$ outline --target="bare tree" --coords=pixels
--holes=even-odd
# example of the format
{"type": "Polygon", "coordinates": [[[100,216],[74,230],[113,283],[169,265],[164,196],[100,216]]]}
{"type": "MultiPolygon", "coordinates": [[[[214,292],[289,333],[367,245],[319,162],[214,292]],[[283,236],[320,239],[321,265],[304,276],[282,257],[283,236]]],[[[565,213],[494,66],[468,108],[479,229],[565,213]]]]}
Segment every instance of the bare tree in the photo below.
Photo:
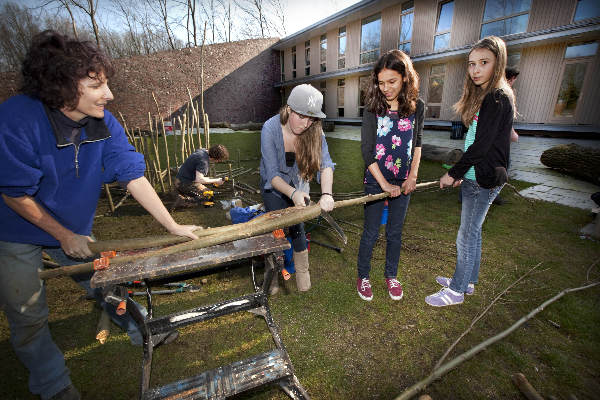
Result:
{"type": "Polygon", "coordinates": [[[142,46],[138,31],[138,19],[136,15],[138,11],[136,8],[138,4],[129,0],[113,0],[113,5],[115,12],[123,18],[128,29],[126,33],[125,43],[127,43],[130,48],[129,55],[142,54],[142,46]]]}
{"type": "Polygon", "coordinates": [[[237,0],[236,5],[242,12],[246,18],[246,20],[250,25],[242,32],[247,36],[253,36],[250,29],[254,26],[258,27],[260,33],[260,37],[265,38],[268,33],[268,25],[266,13],[266,0],[237,0]]]}
{"type": "MultiPolygon", "coordinates": [[[[196,0],[188,0],[188,16],[191,17],[193,31],[192,29],[193,34],[193,38],[194,46],[197,47],[197,36],[196,15],[196,0]]],[[[188,44],[189,42],[189,26],[188,28],[188,44]]]]}
{"type": "Polygon", "coordinates": [[[270,24],[272,30],[276,32],[279,36],[284,37],[286,36],[285,20],[287,4],[286,0],[269,0],[274,18],[273,19],[270,24]]]}
{"type": "Polygon", "coordinates": [[[72,4],[79,8],[89,16],[92,26],[93,31],[96,41],[98,47],[100,47],[100,36],[97,23],[96,16],[98,0],[70,0],[72,4]]]}
{"type": "Polygon", "coordinates": [[[73,34],[76,40],[77,38],[78,40],[78,34],[77,29],[76,22],[70,7],[69,2],[68,0],[58,0],[65,8],[67,11],[70,17],[72,28],[73,34]]]}
{"type": "Polygon", "coordinates": [[[216,27],[217,23],[217,19],[216,0],[204,0],[202,5],[203,13],[205,17],[205,21],[209,24],[211,32],[211,36],[212,38],[211,43],[215,43],[216,27]]]}
{"type": "Polygon", "coordinates": [[[0,13],[0,69],[4,71],[15,71],[19,69],[31,42],[32,37],[40,31],[33,15],[29,9],[12,3],[5,3],[0,13]]]}
{"type": "Polygon", "coordinates": [[[220,6],[221,10],[218,15],[218,19],[222,28],[217,31],[220,40],[224,42],[231,42],[231,34],[233,23],[233,18],[231,8],[231,0],[217,0],[220,6]]]}
{"type": "Polygon", "coordinates": [[[168,5],[168,0],[146,0],[148,5],[158,14],[161,19],[165,29],[171,49],[176,49],[173,39],[173,34],[169,24],[168,15],[169,6],[168,5]],[[158,12],[154,6],[156,2],[159,6],[159,10],[158,12]]]}

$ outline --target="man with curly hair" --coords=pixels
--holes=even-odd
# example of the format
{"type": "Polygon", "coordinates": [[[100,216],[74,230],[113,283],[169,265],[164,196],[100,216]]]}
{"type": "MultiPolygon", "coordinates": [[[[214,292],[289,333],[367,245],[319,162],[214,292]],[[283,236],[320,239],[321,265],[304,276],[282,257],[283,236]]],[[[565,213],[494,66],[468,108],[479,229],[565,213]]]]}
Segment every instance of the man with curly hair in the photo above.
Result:
{"type": "MultiPolygon", "coordinates": [[[[72,39],[52,31],[45,31],[35,36],[22,66],[22,94],[12,97],[0,105],[0,220],[3,226],[0,232],[0,305],[6,314],[11,332],[10,341],[19,359],[29,371],[29,390],[43,399],[79,399],[80,395],[71,382],[63,355],[52,339],[48,324],[48,310],[44,284],[37,275],[42,266],[42,249],[63,265],[93,256],[88,246],[95,212],[102,183],[118,181],[162,225],[172,234],[196,238],[194,225],[181,225],[175,222],[144,175],[145,162],[129,143],[122,127],[105,107],[113,98],[107,82],[115,72],[110,60],[92,43],[72,39]]],[[[127,330],[133,342],[142,340],[130,318],[116,321],[127,330]]],[[[89,290],[89,275],[75,279],[89,290]]]]}

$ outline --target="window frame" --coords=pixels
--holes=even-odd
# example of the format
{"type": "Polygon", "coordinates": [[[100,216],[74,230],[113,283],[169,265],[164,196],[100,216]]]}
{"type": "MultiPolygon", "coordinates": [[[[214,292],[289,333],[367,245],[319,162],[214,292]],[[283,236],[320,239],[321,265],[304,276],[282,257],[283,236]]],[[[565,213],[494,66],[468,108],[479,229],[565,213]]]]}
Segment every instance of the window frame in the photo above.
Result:
{"type": "Polygon", "coordinates": [[[337,101],[336,108],[336,113],[339,119],[340,118],[344,118],[345,112],[345,78],[339,78],[341,79],[337,79],[336,90],[337,101]],[[342,98],[342,103],[340,106],[340,89],[342,89],[342,93],[341,100],[342,98]],[[340,110],[342,111],[341,116],[340,114],[340,110]]]}
{"type": "Polygon", "coordinates": [[[577,13],[577,9],[580,3],[580,1],[586,1],[584,0],[576,0],[576,5],[574,9],[573,10],[573,14],[571,18],[571,23],[578,23],[582,21],[585,21],[590,20],[594,18],[598,18],[600,16],[595,16],[586,18],[578,19],[580,20],[575,20],[575,17],[577,13]]]}
{"type": "Polygon", "coordinates": [[[310,59],[311,46],[310,39],[306,41],[305,42],[304,52],[305,56],[305,76],[309,76],[310,74],[310,68],[311,64],[310,59]]]}
{"type": "MultiPolygon", "coordinates": [[[[361,79],[365,79],[369,80],[371,76],[369,75],[362,75],[358,76],[358,107],[359,117],[363,117],[366,104],[361,104],[361,79]]],[[[365,96],[366,98],[366,94],[365,92],[365,96]]]]}
{"type": "Polygon", "coordinates": [[[361,19],[361,31],[359,45],[359,65],[365,65],[370,64],[376,61],[379,57],[381,53],[382,31],[381,27],[382,19],[381,12],[376,13],[361,19]],[[376,49],[372,49],[367,51],[362,51],[363,26],[372,22],[378,21],[379,20],[380,27],[379,30],[379,35],[378,46],[376,49]],[[362,58],[363,54],[367,54],[368,53],[376,53],[376,56],[374,60],[363,63],[362,58]],[[365,23],[365,21],[369,20],[371,21],[365,23]]]}
{"type": "Polygon", "coordinates": [[[281,78],[281,82],[284,82],[285,80],[285,53],[284,51],[280,51],[280,60],[281,78]]]}
{"type": "MultiPolygon", "coordinates": [[[[531,12],[531,3],[529,9],[516,13],[509,14],[496,18],[484,21],[485,13],[485,8],[489,0],[485,0],[482,11],[481,20],[480,33],[479,38],[482,39],[482,34],[484,25],[487,25],[496,22],[513,18],[523,15],[528,14],[528,17],[524,33],[527,32],[529,21],[529,15],[531,12]]],[[[507,36],[524,32],[515,32],[513,33],[506,33],[503,35],[498,36],[500,37],[507,36]]]]}
{"type": "Polygon", "coordinates": [[[432,46],[433,51],[442,51],[450,48],[450,42],[452,35],[452,24],[454,20],[454,8],[455,4],[453,4],[452,13],[452,17],[449,29],[442,31],[437,31],[440,19],[443,6],[450,3],[454,3],[454,0],[447,0],[445,1],[440,1],[438,4],[437,16],[434,35],[433,37],[432,46]],[[447,34],[449,35],[448,46],[443,48],[435,49],[435,41],[437,37],[442,36],[447,34]]]}
{"type": "Polygon", "coordinates": [[[411,50],[407,53],[402,47],[408,44],[410,49],[412,46],[412,40],[414,25],[414,0],[405,2],[401,6],[401,10],[399,18],[399,28],[397,38],[398,36],[398,43],[397,48],[409,55],[411,50]],[[401,41],[402,27],[402,21],[403,17],[408,15],[413,13],[412,21],[411,32],[409,40],[401,41]]]}
{"type": "Polygon", "coordinates": [[[347,46],[347,33],[346,26],[343,26],[338,28],[338,34],[337,39],[338,37],[337,62],[337,69],[345,69],[345,61],[347,46]],[[343,56],[340,56],[340,41],[341,37],[345,39],[344,44],[344,52],[343,56]],[[343,64],[342,68],[341,66],[340,68],[340,60],[343,64]],[[340,31],[343,29],[343,32],[340,31]]]}
{"type": "Polygon", "coordinates": [[[441,64],[431,64],[429,68],[427,94],[427,110],[425,118],[433,119],[437,120],[441,119],[441,107],[443,103],[443,92],[444,94],[443,87],[444,87],[448,69],[446,62],[441,64]],[[440,77],[440,75],[443,79],[440,103],[436,102],[434,103],[430,101],[431,79],[435,77],[440,77]],[[428,110],[429,112],[429,107],[440,107],[440,112],[438,117],[427,116],[428,110]],[[432,74],[432,69],[437,66],[443,66],[444,68],[443,75],[442,73],[436,74],[432,74]]]}
{"type": "Polygon", "coordinates": [[[297,63],[297,59],[296,46],[292,46],[291,51],[291,55],[292,69],[291,67],[292,73],[292,79],[295,79],[297,76],[297,71],[296,67],[297,63]]]}
{"type": "Polygon", "coordinates": [[[560,70],[560,78],[557,82],[554,89],[552,98],[553,100],[549,112],[549,121],[554,122],[569,123],[574,123],[577,119],[583,97],[587,93],[586,89],[589,85],[590,77],[591,73],[590,72],[595,57],[597,57],[599,52],[600,46],[600,41],[596,40],[589,42],[582,42],[568,43],[565,47],[562,58],[562,64],[560,70]],[[571,64],[585,64],[585,68],[586,68],[581,86],[581,90],[579,94],[573,114],[570,116],[565,116],[561,115],[557,116],[554,113],[563,81],[566,68],[571,64]],[[568,47],[584,44],[593,42],[599,43],[598,47],[595,54],[579,57],[565,58],[568,47]]]}
{"type": "Polygon", "coordinates": [[[324,34],[320,36],[319,45],[320,67],[320,71],[321,73],[326,72],[327,68],[326,69],[327,51],[327,36],[328,35],[324,34]]]}

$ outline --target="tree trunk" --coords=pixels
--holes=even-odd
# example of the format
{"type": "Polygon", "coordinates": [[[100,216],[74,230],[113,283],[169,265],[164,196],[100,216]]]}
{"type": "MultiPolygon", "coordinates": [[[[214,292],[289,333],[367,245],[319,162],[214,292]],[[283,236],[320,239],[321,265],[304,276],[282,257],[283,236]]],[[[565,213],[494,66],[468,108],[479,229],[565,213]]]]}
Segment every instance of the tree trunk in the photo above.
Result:
{"type": "Polygon", "coordinates": [[[541,156],[540,160],[543,165],[596,184],[600,184],[600,149],[580,146],[576,144],[572,143],[555,146],[544,151],[541,156]]]}
{"type": "Polygon", "coordinates": [[[462,156],[463,151],[459,149],[455,149],[427,144],[423,144],[421,152],[421,158],[427,160],[432,161],[436,161],[448,164],[454,164],[459,161],[462,156]]]}

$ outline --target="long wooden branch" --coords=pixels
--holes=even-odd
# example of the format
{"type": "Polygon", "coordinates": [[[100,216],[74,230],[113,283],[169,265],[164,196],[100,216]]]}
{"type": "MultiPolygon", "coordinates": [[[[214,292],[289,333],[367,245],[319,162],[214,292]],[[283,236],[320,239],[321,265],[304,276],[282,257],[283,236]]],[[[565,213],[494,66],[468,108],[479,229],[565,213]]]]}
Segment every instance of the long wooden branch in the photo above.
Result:
{"type": "Polygon", "coordinates": [[[600,285],[600,281],[583,286],[574,288],[569,288],[562,291],[542,304],[520,319],[507,329],[477,345],[436,369],[428,376],[414,385],[408,388],[394,400],[406,400],[411,398],[433,381],[439,378],[458,365],[474,356],[478,353],[486,348],[490,345],[506,337],[537,314],[545,309],[547,306],[556,301],[568,293],[584,290],[600,285]]]}
{"type": "MultiPolygon", "coordinates": [[[[150,251],[134,255],[116,257],[111,260],[112,264],[129,262],[139,259],[172,254],[183,251],[202,248],[246,238],[274,231],[274,230],[292,226],[319,216],[321,212],[320,206],[316,204],[311,206],[301,207],[294,207],[268,212],[244,223],[213,228],[201,229],[194,232],[200,238],[193,240],[181,236],[168,235],[151,238],[139,238],[124,240],[101,241],[88,244],[91,250],[96,253],[109,250],[131,250],[173,245],[162,249],[150,251]]],[[[39,276],[43,279],[92,271],[93,263],[85,263],[48,270],[40,271],[39,276]]],[[[367,195],[359,198],[334,202],[334,208],[338,208],[356,205],[388,197],[389,193],[385,192],[377,195],[367,195]]],[[[417,185],[417,190],[438,185],[438,182],[428,182],[417,185]]]]}
{"type": "Polygon", "coordinates": [[[434,370],[438,369],[449,354],[459,342],[463,337],[467,335],[477,322],[478,320],[482,318],[497,301],[506,293],[515,286],[527,276],[542,264],[540,262],[524,274],[505,289],[501,293],[495,297],[489,305],[478,315],[473,319],[470,325],[452,344],[446,351],[439,360],[434,367],[434,370]]]}

